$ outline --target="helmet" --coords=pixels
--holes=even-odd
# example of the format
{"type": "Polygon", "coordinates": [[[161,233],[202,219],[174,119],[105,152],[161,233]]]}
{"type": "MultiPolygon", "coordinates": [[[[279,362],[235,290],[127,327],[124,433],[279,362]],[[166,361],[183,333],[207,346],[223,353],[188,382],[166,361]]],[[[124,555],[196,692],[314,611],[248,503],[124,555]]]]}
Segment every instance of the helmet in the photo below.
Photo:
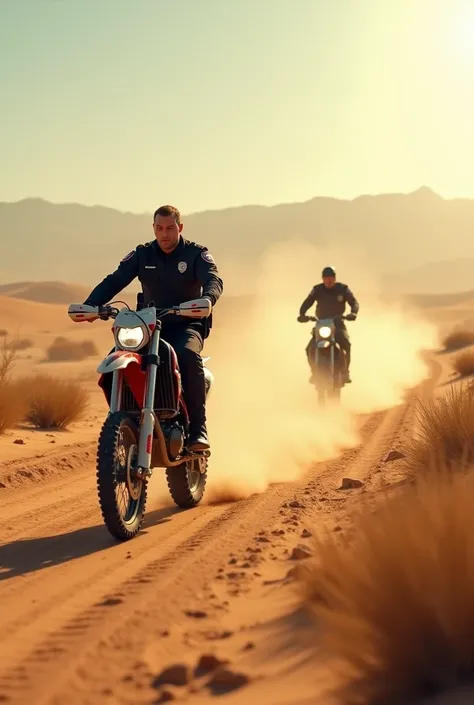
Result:
{"type": "Polygon", "coordinates": [[[322,277],[336,277],[336,272],[334,268],[330,266],[326,266],[323,270],[322,273],[322,277]]]}

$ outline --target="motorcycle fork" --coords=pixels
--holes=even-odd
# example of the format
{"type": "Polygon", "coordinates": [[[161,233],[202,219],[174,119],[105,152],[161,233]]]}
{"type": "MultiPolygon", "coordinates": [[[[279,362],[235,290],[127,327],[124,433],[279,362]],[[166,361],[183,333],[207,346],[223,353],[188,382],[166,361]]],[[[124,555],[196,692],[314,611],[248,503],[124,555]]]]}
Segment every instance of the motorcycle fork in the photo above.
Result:
{"type": "Polygon", "coordinates": [[[137,467],[137,472],[139,476],[151,476],[151,464],[153,441],[153,434],[155,423],[154,405],[156,385],[157,370],[159,362],[158,353],[161,330],[158,324],[153,333],[148,354],[148,361],[145,385],[145,399],[141,414],[139,428],[139,437],[137,467]]]}
{"type": "MultiPolygon", "coordinates": [[[[332,375],[334,381],[335,363],[335,339],[331,338],[329,341],[330,345],[330,362],[332,375]]],[[[319,357],[319,350],[318,345],[319,339],[315,335],[314,354],[314,359],[315,369],[318,365],[319,357]]]]}
{"type": "MultiPolygon", "coordinates": [[[[109,409],[109,414],[120,411],[122,403],[123,379],[124,374],[123,370],[115,370],[112,375],[111,395],[109,409]]],[[[115,345],[115,352],[119,348],[115,345]]]]}

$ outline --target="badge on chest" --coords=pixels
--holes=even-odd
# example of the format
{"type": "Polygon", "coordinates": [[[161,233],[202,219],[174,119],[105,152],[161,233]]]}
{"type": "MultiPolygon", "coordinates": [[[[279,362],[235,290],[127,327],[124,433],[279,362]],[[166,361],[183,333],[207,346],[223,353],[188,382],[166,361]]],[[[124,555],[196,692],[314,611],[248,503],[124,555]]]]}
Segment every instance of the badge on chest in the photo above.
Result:
{"type": "Polygon", "coordinates": [[[187,269],[188,266],[186,262],[184,261],[180,261],[178,264],[178,270],[180,273],[184,273],[187,269]]]}

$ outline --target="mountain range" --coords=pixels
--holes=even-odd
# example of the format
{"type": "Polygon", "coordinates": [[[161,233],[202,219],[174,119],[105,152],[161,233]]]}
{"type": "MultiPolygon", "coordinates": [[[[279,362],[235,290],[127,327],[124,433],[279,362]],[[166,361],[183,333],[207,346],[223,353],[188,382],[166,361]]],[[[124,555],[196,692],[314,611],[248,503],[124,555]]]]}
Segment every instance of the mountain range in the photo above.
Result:
{"type": "MultiPolygon", "coordinates": [[[[302,239],[316,246],[321,253],[339,251],[355,255],[367,265],[368,271],[378,271],[389,290],[419,294],[461,291],[473,288],[474,247],[474,199],[445,199],[425,186],[409,194],[362,195],[352,200],[318,197],[306,202],[275,205],[271,207],[252,205],[194,213],[184,216],[186,237],[209,247],[226,278],[226,291],[231,294],[252,293],[252,280],[262,256],[270,245],[294,238],[302,239]]],[[[75,282],[88,289],[116,267],[121,258],[137,244],[152,239],[152,209],[146,214],[134,214],[100,206],[86,206],[78,204],[54,204],[35,197],[11,203],[0,203],[0,283],[46,281],[75,282]]],[[[328,262],[315,262],[315,279],[319,276],[320,266],[328,262]]]]}

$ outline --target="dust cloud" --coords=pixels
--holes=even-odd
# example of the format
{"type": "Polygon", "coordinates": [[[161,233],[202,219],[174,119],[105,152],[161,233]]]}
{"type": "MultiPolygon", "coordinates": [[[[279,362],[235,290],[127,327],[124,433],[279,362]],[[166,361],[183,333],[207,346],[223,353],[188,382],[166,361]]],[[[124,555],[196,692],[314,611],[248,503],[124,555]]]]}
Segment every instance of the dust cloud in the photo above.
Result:
{"type": "Polygon", "coordinates": [[[352,252],[320,251],[308,243],[295,240],[275,245],[263,258],[253,305],[234,314],[232,320],[221,321],[222,328],[213,334],[218,340],[206,346],[213,355],[209,365],[216,378],[208,402],[208,426],[212,449],[206,501],[235,500],[265,490],[271,483],[296,480],[312,462],[325,460],[358,443],[359,414],[387,408],[402,401],[404,390],[415,385],[428,376],[428,370],[419,353],[437,346],[437,331],[418,315],[398,305],[382,303],[382,287],[352,252]],[[296,320],[300,305],[314,284],[320,282],[320,271],[325,264],[336,265],[339,280],[349,284],[360,301],[360,316],[355,323],[347,323],[353,344],[351,368],[353,383],[342,390],[342,404],[338,407],[319,410],[314,389],[308,383],[310,373],[304,350],[310,336],[311,324],[300,325],[296,320]]]}

